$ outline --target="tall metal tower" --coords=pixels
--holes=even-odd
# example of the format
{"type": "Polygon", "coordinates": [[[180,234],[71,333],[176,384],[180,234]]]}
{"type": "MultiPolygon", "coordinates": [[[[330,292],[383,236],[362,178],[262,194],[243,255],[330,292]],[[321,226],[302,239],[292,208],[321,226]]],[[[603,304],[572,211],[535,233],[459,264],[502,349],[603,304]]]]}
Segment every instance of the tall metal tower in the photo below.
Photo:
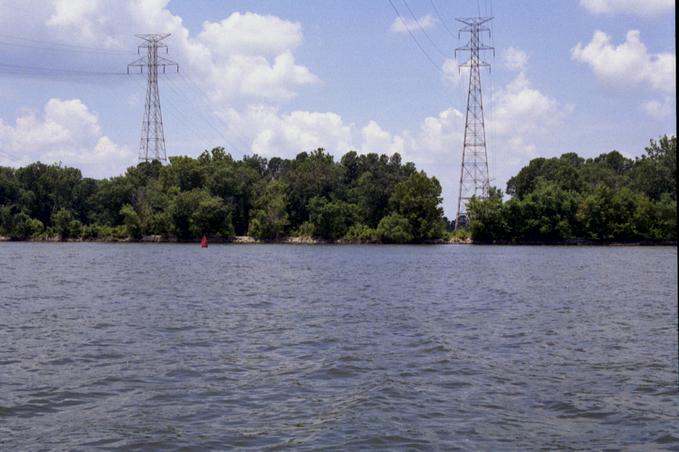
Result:
{"type": "Polygon", "coordinates": [[[473,196],[480,198],[487,198],[490,186],[482,96],[480,67],[489,67],[491,66],[480,58],[481,51],[495,49],[482,43],[481,38],[482,31],[490,33],[490,29],[483,25],[493,19],[490,17],[475,17],[473,18],[461,18],[455,19],[466,26],[460,29],[460,33],[470,33],[470,38],[466,45],[455,50],[456,57],[458,51],[470,51],[470,58],[459,67],[469,67],[470,69],[465,128],[460,179],[458,203],[455,228],[464,228],[468,224],[467,203],[473,196]]]}
{"type": "Polygon", "coordinates": [[[146,42],[138,46],[138,53],[141,53],[141,49],[146,49],[146,55],[129,64],[127,68],[128,75],[131,67],[139,67],[142,74],[146,67],[147,77],[147,85],[144,115],[142,119],[142,127],[139,154],[139,161],[145,161],[158,160],[165,163],[167,159],[165,145],[158,82],[159,66],[164,74],[167,66],[176,66],[178,73],[179,67],[177,63],[158,55],[158,49],[164,49],[168,54],[168,47],[160,42],[171,35],[167,34],[140,34],[134,35],[146,42]]]}

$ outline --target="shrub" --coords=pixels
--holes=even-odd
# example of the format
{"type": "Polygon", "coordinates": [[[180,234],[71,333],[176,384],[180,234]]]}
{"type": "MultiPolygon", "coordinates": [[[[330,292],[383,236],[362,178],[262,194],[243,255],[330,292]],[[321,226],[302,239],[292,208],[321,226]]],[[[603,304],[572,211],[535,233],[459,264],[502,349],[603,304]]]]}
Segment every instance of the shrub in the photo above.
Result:
{"type": "Polygon", "coordinates": [[[307,221],[307,222],[302,223],[296,231],[295,230],[294,236],[304,238],[311,238],[313,237],[315,233],[315,229],[313,224],[307,221]]]}
{"type": "Polygon", "coordinates": [[[357,224],[350,227],[347,231],[343,238],[343,240],[350,242],[363,243],[369,243],[377,241],[377,231],[365,225],[361,224],[357,224]]]}
{"type": "Polygon", "coordinates": [[[413,241],[414,237],[412,232],[410,223],[407,218],[397,214],[392,214],[382,218],[377,227],[377,236],[383,243],[407,243],[413,241]]]}

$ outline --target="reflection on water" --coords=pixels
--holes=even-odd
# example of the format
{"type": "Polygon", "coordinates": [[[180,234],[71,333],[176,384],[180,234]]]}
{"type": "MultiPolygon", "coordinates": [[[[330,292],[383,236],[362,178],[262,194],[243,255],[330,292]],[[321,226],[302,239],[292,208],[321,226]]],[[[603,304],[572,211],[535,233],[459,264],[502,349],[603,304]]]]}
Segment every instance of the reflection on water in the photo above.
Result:
{"type": "Polygon", "coordinates": [[[0,253],[0,449],[69,448],[208,448],[389,449],[679,448],[677,390],[677,248],[595,248],[433,246],[227,246],[113,244],[48,244],[2,243],[0,253]]]}

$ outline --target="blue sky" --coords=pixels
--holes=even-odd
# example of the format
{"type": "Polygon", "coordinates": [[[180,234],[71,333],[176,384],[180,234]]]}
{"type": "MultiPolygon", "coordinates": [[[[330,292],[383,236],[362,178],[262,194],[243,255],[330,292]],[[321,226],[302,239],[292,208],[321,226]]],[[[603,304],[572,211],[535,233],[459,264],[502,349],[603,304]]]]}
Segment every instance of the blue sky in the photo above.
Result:
{"type": "Polygon", "coordinates": [[[161,77],[160,85],[168,155],[195,155],[212,146],[224,145],[236,156],[255,153],[288,157],[322,146],[338,157],[352,148],[361,152],[400,153],[443,183],[446,214],[454,216],[463,132],[467,77],[457,71],[452,51],[466,42],[457,38],[455,17],[492,14],[494,55],[486,55],[493,71],[482,76],[492,181],[503,189],[507,180],[533,157],[558,155],[571,150],[588,157],[616,149],[630,156],[639,155],[650,138],[675,133],[676,85],[674,2],[670,0],[478,0],[392,0],[404,20],[399,19],[388,0],[261,0],[257,1],[141,0],[0,0],[0,165],[18,166],[36,160],[78,166],[87,176],[104,177],[122,173],[126,167],[136,163],[145,85],[143,76],[118,75],[136,56],[136,33],[168,32],[169,57],[180,64],[180,73],[161,77]]]}

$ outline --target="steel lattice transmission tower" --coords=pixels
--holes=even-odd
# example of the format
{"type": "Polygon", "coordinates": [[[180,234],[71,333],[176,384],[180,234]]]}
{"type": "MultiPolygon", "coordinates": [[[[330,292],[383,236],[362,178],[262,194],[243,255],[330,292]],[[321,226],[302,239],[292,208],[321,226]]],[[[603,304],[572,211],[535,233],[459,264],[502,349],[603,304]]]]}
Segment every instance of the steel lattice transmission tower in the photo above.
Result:
{"type": "Polygon", "coordinates": [[[470,37],[467,45],[454,50],[457,58],[457,52],[470,52],[470,58],[459,68],[466,67],[470,68],[465,127],[457,211],[455,228],[458,229],[466,226],[468,222],[467,209],[467,203],[474,196],[481,198],[487,198],[490,186],[485,130],[480,68],[491,66],[481,59],[481,52],[487,50],[494,50],[494,48],[481,43],[481,33],[486,32],[490,33],[490,29],[484,25],[492,19],[492,17],[457,18],[456,20],[466,25],[460,29],[460,33],[469,33],[470,37]]]}
{"type": "Polygon", "coordinates": [[[127,68],[128,75],[131,67],[139,67],[142,74],[146,67],[147,77],[147,85],[144,116],[143,115],[139,157],[140,161],[158,160],[162,162],[167,161],[165,146],[158,82],[159,67],[164,74],[167,66],[175,66],[178,73],[179,67],[177,63],[158,55],[159,49],[164,49],[167,54],[168,48],[162,41],[171,35],[167,34],[139,34],[134,36],[146,41],[137,47],[140,54],[142,49],[146,49],[146,55],[129,64],[127,68]]]}

